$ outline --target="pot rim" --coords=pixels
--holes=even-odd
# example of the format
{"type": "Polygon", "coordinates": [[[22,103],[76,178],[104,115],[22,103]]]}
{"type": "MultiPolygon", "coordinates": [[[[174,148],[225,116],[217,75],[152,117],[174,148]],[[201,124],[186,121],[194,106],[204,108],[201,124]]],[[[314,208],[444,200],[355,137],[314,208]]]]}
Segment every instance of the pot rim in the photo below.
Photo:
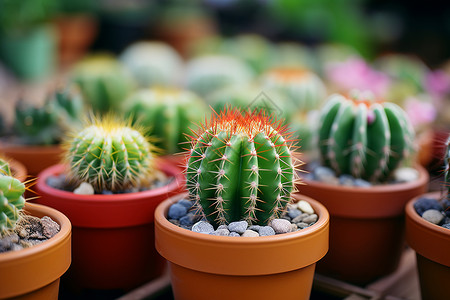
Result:
{"type": "Polygon", "coordinates": [[[0,152],[14,152],[28,154],[28,153],[43,152],[59,154],[60,153],[62,148],[60,144],[50,145],[29,145],[10,143],[4,141],[0,141],[0,152]]]}

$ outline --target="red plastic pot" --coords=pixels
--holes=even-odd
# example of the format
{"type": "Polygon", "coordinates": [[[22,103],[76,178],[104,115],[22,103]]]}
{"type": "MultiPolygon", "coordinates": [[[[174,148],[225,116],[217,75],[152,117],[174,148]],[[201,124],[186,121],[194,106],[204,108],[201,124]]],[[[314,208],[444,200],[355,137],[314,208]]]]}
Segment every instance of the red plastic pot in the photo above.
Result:
{"type": "Polygon", "coordinates": [[[56,208],[65,214],[71,220],[73,227],[73,237],[72,250],[73,256],[72,265],[65,277],[66,284],[78,289],[114,289],[129,290],[161,275],[166,261],[154,249],[154,210],[160,202],[172,196],[184,191],[184,180],[180,169],[161,159],[158,164],[160,170],[175,178],[166,186],[142,192],[110,195],[78,195],[73,193],[52,188],[46,184],[47,179],[52,176],[61,174],[64,170],[64,165],[56,165],[46,169],[39,174],[35,189],[41,197],[36,202],[56,208]]]}
{"type": "Polygon", "coordinates": [[[334,185],[304,179],[304,185],[298,185],[299,192],[315,199],[323,204],[328,210],[330,214],[330,247],[327,255],[317,264],[317,272],[335,278],[356,284],[364,285],[395,270],[399,264],[401,253],[405,246],[404,231],[404,208],[406,204],[412,197],[422,194],[426,191],[429,178],[427,171],[422,166],[417,166],[420,175],[417,181],[405,183],[359,188],[334,185]]]}

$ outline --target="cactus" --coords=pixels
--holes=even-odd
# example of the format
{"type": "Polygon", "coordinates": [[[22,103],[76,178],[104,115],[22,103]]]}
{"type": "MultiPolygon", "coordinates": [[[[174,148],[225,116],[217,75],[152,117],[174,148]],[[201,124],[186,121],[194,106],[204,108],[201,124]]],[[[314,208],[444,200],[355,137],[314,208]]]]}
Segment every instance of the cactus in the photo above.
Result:
{"type": "Polygon", "coordinates": [[[295,186],[296,173],[293,160],[290,137],[280,122],[262,112],[257,113],[248,111],[243,114],[238,109],[227,109],[214,116],[209,123],[203,126],[192,140],[192,146],[186,170],[187,184],[190,196],[202,207],[203,213],[213,225],[223,224],[244,219],[251,223],[266,224],[283,213],[291,199],[291,192],[295,186]]]}
{"type": "Polygon", "coordinates": [[[411,153],[414,137],[414,132],[410,122],[404,111],[394,103],[375,101],[371,94],[353,91],[348,98],[338,94],[331,96],[321,111],[319,137],[320,154],[324,165],[331,167],[339,174],[351,174],[356,177],[374,181],[384,181],[404,158],[408,157],[411,153]]]}
{"type": "Polygon", "coordinates": [[[152,152],[154,148],[144,136],[136,129],[119,120],[111,115],[105,115],[102,120],[95,119],[79,132],[74,133],[73,137],[69,138],[64,142],[65,154],[65,160],[70,167],[69,175],[70,180],[78,184],[82,182],[86,182],[91,184],[96,192],[102,192],[103,190],[118,191],[133,187],[138,187],[146,180],[152,177],[154,169],[154,156],[152,152]]]}
{"type": "Polygon", "coordinates": [[[84,97],[86,102],[90,104],[96,113],[105,113],[118,109],[133,88],[133,82],[131,76],[122,64],[117,61],[114,57],[106,55],[95,55],[86,58],[75,66],[72,72],[72,81],[78,85],[84,97]]]}
{"type": "Polygon", "coordinates": [[[191,130],[203,120],[207,111],[206,103],[191,91],[184,90],[154,88],[149,89],[140,90],[130,96],[125,103],[124,109],[126,116],[132,118],[133,122],[137,122],[148,129],[146,135],[154,138],[155,145],[162,150],[166,154],[173,154],[183,150],[183,143],[187,142],[186,134],[191,134],[191,130]]]}
{"type": "Polygon", "coordinates": [[[6,230],[14,228],[14,226],[19,217],[19,214],[25,203],[23,195],[25,191],[25,185],[18,180],[10,176],[0,175],[0,234],[6,230]]]}
{"type": "Polygon", "coordinates": [[[6,160],[0,157],[0,176],[5,175],[11,175],[11,172],[9,164],[6,160]]]}
{"type": "Polygon", "coordinates": [[[50,145],[59,143],[67,129],[78,126],[83,113],[83,104],[81,96],[75,89],[69,87],[58,89],[50,95],[42,106],[38,107],[33,106],[27,103],[23,100],[18,101],[15,108],[14,133],[22,143],[37,145],[50,145]]]}

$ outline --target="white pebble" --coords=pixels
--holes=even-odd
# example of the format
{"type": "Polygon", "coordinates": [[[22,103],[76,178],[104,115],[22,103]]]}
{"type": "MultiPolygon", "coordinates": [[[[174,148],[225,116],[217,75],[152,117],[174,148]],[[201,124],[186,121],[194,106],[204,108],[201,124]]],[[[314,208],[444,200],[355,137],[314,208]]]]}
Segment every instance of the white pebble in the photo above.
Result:
{"type": "Polygon", "coordinates": [[[439,211],[434,209],[430,209],[426,211],[425,211],[422,216],[424,219],[432,223],[437,225],[441,223],[441,221],[444,219],[444,215],[439,211]]]}
{"type": "Polygon", "coordinates": [[[274,219],[270,224],[270,225],[274,230],[276,234],[278,234],[287,233],[291,231],[291,222],[285,219],[274,219]]]}
{"type": "Polygon", "coordinates": [[[73,192],[74,194],[87,195],[93,195],[94,193],[94,189],[91,184],[84,182],[82,182],[73,192]]]}
{"type": "Polygon", "coordinates": [[[251,230],[245,230],[245,231],[242,235],[242,237],[257,237],[259,236],[258,232],[251,230]]]}
{"type": "Polygon", "coordinates": [[[309,214],[313,214],[314,212],[313,208],[311,206],[308,202],[304,200],[300,200],[297,205],[298,208],[303,212],[309,214]]]}
{"type": "Polygon", "coordinates": [[[394,177],[396,181],[401,182],[411,182],[417,180],[419,177],[419,173],[416,169],[412,168],[404,167],[403,168],[399,168],[394,171],[394,177]]]}

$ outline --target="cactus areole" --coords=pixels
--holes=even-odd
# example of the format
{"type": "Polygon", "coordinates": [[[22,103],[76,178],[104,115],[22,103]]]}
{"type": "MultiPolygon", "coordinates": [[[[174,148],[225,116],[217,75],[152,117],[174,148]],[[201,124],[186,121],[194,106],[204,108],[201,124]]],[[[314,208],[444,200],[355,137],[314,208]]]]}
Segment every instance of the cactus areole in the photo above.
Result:
{"type": "Polygon", "coordinates": [[[356,177],[376,182],[381,182],[388,178],[391,172],[406,158],[411,154],[413,146],[414,130],[405,112],[396,104],[388,102],[375,101],[371,94],[352,91],[348,98],[341,95],[332,95],[321,111],[319,138],[320,153],[323,164],[332,168],[339,174],[351,174],[356,177]]]}
{"type": "Polygon", "coordinates": [[[266,224],[283,213],[291,199],[291,193],[294,187],[294,181],[297,177],[291,154],[292,148],[292,143],[285,127],[281,126],[281,122],[262,112],[250,112],[242,113],[236,109],[227,109],[217,114],[198,131],[192,139],[191,151],[186,170],[187,176],[187,185],[190,195],[202,209],[205,216],[213,225],[224,224],[234,221],[245,220],[251,223],[266,224]]]}

